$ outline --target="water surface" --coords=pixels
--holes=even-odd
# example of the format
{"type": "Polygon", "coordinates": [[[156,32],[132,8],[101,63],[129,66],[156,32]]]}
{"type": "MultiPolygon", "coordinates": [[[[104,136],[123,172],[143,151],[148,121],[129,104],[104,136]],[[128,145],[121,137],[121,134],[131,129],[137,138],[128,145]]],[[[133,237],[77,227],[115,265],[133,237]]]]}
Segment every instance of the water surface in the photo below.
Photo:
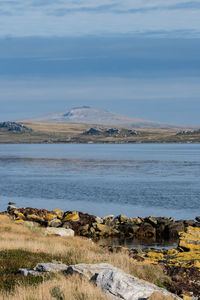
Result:
{"type": "Polygon", "coordinates": [[[0,144],[0,210],[5,209],[8,201],[14,201],[19,206],[28,206],[52,209],[60,207],[64,210],[78,210],[101,216],[112,213],[116,215],[121,213],[131,216],[172,216],[178,219],[191,219],[200,214],[199,208],[200,202],[200,144],[104,144],[99,145],[67,144],[49,145],[45,144],[35,145],[4,145],[0,144]]]}

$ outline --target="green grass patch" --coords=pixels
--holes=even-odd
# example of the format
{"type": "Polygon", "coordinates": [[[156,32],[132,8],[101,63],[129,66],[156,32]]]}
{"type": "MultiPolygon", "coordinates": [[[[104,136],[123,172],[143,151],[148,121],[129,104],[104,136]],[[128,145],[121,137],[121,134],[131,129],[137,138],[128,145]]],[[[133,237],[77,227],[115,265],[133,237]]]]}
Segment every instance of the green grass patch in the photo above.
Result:
{"type": "Polygon", "coordinates": [[[16,250],[6,250],[0,251],[0,291],[6,291],[4,292],[12,291],[16,285],[20,284],[27,285],[36,285],[48,279],[52,278],[52,275],[48,275],[44,277],[42,276],[26,276],[28,277],[22,276],[19,272],[19,268],[34,268],[37,263],[46,262],[50,262],[54,260],[58,261],[62,261],[62,262],[70,265],[72,261],[72,257],[68,256],[64,257],[60,256],[54,256],[44,253],[34,253],[26,251],[19,249],[16,250]]]}

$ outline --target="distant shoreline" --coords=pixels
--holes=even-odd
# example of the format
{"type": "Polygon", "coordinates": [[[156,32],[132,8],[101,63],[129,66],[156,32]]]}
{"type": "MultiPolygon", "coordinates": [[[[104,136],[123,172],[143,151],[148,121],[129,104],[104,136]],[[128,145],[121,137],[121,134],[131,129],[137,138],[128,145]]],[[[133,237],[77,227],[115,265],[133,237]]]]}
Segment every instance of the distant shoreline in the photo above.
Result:
{"type": "Polygon", "coordinates": [[[21,127],[18,131],[7,128],[0,128],[0,144],[125,144],[156,143],[200,143],[200,130],[180,130],[180,128],[170,128],[166,129],[162,128],[149,128],[145,127],[141,128],[125,127],[120,127],[100,126],[88,124],[53,123],[25,122],[27,123],[18,123],[21,127]],[[135,130],[136,134],[133,134],[135,130]]]}

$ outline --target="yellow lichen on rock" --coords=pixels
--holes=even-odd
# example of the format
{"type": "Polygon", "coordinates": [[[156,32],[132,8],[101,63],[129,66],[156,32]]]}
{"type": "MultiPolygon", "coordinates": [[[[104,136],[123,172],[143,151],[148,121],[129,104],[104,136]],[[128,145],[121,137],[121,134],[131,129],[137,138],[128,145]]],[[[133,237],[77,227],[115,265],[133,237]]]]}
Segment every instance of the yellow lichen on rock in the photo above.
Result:
{"type": "Polygon", "coordinates": [[[73,221],[74,222],[79,221],[79,215],[76,211],[76,213],[71,212],[73,213],[69,213],[64,217],[63,221],[73,221]]]}
{"type": "Polygon", "coordinates": [[[17,221],[16,219],[15,224],[23,224],[24,222],[24,220],[20,219],[18,220],[17,221]]]}
{"type": "Polygon", "coordinates": [[[51,221],[57,217],[53,214],[47,213],[45,216],[45,220],[47,221],[51,221]]]}
{"type": "Polygon", "coordinates": [[[145,261],[146,262],[153,264],[157,264],[161,261],[163,261],[169,265],[185,267],[195,267],[200,269],[200,228],[196,227],[188,227],[187,232],[181,232],[180,235],[180,239],[179,244],[177,249],[161,250],[160,251],[156,250],[152,250],[148,252],[146,252],[138,253],[138,257],[145,261]]]}
{"type": "Polygon", "coordinates": [[[25,219],[25,217],[23,213],[19,212],[17,215],[18,218],[21,219],[25,219]]]}

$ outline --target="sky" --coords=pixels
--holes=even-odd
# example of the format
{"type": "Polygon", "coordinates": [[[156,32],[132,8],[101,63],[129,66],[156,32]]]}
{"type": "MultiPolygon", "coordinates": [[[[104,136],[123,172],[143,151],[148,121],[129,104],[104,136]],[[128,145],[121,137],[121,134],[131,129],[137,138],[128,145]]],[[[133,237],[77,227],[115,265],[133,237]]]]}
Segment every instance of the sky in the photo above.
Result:
{"type": "Polygon", "coordinates": [[[94,107],[149,120],[179,124],[200,126],[199,116],[200,102],[200,1],[170,0],[166,2],[159,0],[128,0],[124,1],[110,0],[19,0],[0,0],[0,120],[17,120],[49,113],[64,111],[76,106],[87,105],[94,107]]]}

